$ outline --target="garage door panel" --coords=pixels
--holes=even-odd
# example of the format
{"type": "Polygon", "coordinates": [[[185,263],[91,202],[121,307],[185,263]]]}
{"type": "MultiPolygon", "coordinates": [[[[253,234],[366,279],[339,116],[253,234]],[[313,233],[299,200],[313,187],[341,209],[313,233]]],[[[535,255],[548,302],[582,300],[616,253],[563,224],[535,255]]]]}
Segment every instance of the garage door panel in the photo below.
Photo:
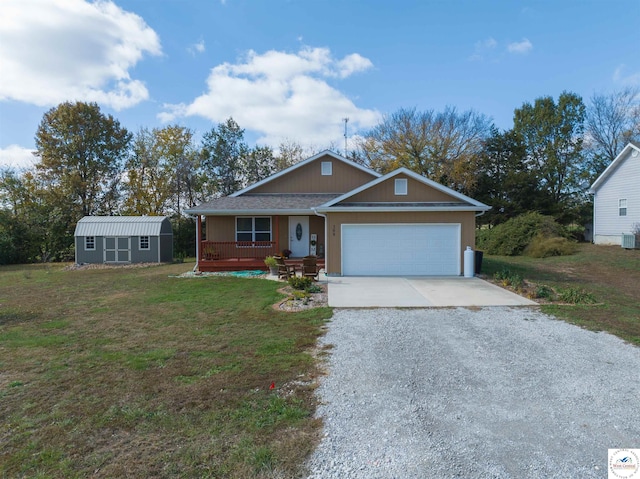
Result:
{"type": "Polygon", "coordinates": [[[342,275],[459,275],[460,235],[460,224],[408,224],[404,225],[392,224],[377,224],[372,225],[342,225],[342,275]]]}

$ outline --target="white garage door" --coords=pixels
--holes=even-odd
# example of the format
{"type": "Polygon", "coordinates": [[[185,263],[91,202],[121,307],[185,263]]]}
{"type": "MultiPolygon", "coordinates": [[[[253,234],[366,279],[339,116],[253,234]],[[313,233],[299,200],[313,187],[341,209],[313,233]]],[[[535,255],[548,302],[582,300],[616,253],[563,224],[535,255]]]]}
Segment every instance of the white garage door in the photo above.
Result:
{"type": "Polygon", "coordinates": [[[342,225],[342,274],[346,276],[351,275],[374,276],[391,275],[459,275],[461,270],[460,265],[460,224],[368,224],[366,225],[342,225]]]}

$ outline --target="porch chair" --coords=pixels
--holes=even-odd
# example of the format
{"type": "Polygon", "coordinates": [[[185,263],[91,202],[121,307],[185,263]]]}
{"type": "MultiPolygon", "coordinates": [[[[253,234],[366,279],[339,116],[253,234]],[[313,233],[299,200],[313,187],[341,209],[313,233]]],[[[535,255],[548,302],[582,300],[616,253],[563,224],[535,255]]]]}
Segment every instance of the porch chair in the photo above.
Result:
{"type": "Polygon", "coordinates": [[[294,265],[287,265],[284,260],[283,256],[274,256],[277,264],[278,270],[278,279],[283,278],[287,280],[291,277],[296,276],[296,271],[294,265]]]}
{"type": "Polygon", "coordinates": [[[317,265],[317,257],[312,255],[303,257],[302,272],[302,277],[309,277],[317,281],[318,279],[319,269],[317,265]]]}

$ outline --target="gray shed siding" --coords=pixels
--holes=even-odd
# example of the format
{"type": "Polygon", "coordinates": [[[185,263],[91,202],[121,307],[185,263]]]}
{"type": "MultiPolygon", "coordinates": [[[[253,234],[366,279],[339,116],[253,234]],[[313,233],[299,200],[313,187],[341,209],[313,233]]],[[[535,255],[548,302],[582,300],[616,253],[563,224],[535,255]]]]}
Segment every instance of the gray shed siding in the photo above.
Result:
{"type": "Polygon", "coordinates": [[[156,217],[85,217],[77,224],[75,238],[76,263],[136,263],[169,262],[173,260],[173,239],[171,223],[168,218],[156,217]],[[95,250],[86,250],[85,245],[87,236],[94,236],[95,250]],[[140,249],[140,236],[149,236],[149,249],[140,249]]]}

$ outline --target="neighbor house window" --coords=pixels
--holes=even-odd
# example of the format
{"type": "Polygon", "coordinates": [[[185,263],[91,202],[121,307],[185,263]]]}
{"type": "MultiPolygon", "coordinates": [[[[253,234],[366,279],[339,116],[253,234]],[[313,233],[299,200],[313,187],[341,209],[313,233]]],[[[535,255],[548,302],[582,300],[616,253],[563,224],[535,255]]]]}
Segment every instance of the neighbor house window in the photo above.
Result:
{"type": "Polygon", "coordinates": [[[150,248],[150,241],[149,236],[140,236],[139,239],[139,249],[142,250],[149,250],[150,248]]]}
{"type": "Polygon", "coordinates": [[[95,237],[93,236],[86,236],[85,239],[85,250],[95,250],[95,237]]]}
{"type": "Polygon", "coordinates": [[[395,195],[407,195],[408,193],[408,181],[405,177],[405,179],[395,179],[395,195]]]}
{"type": "Polygon", "coordinates": [[[331,176],[332,174],[332,163],[331,161],[321,162],[321,174],[324,176],[331,176]]]}
{"type": "Polygon", "coordinates": [[[236,217],[236,241],[271,241],[271,217],[236,217]]]}
{"type": "Polygon", "coordinates": [[[627,216],[627,199],[619,199],[619,216],[627,216]]]}

